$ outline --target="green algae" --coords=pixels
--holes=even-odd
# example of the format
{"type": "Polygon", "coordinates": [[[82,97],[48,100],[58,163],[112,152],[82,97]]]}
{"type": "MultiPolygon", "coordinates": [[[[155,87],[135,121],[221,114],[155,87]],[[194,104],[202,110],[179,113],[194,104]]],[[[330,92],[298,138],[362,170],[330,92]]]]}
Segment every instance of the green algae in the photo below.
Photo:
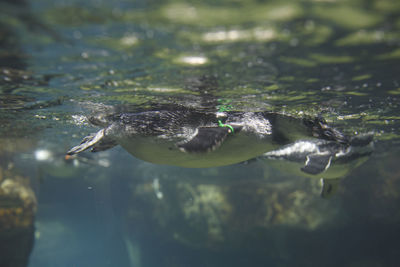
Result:
{"type": "Polygon", "coordinates": [[[333,32],[332,28],[329,27],[325,25],[317,25],[316,26],[314,22],[308,22],[313,26],[307,26],[307,23],[305,26],[306,29],[304,33],[305,36],[303,38],[305,39],[304,42],[306,45],[313,46],[317,46],[324,43],[328,41],[331,36],[332,36],[333,32]],[[307,30],[307,27],[311,29],[307,30]]]}
{"type": "Polygon", "coordinates": [[[274,84],[269,86],[268,86],[263,89],[270,91],[278,90],[279,88],[280,87],[276,84],[274,84]]]}
{"type": "Polygon", "coordinates": [[[318,64],[316,62],[302,58],[283,57],[282,57],[280,57],[280,60],[287,63],[305,67],[314,67],[318,64]]]}
{"type": "Polygon", "coordinates": [[[61,7],[55,7],[51,9],[45,13],[45,18],[50,22],[70,26],[79,26],[83,24],[87,24],[91,23],[95,24],[104,23],[115,18],[111,10],[104,8],[100,8],[90,9],[83,6],[68,5],[61,7]]]}
{"type": "Polygon", "coordinates": [[[377,11],[383,12],[387,14],[395,13],[395,14],[399,12],[400,10],[400,4],[398,1],[388,0],[382,0],[380,1],[374,1],[373,3],[374,9],[379,10],[377,11]]]}
{"type": "Polygon", "coordinates": [[[315,83],[320,81],[320,79],[316,78],[309,78],[305,81],[308,83],[315,83]]]}
{"type": "Polygon", "coordinates": [[[398,49],[400,48],[396,49],[388,53],[386,53],[376,56],[377,59],[382,60],[391,60],[400,59],[400,49],[398,49]]]}
{"type": "Polygon", "coordinates": [[[350,5],[316,5],[313,9],[313,13],[318,17],[325,19],[334,23],[347,29],[354,29],[374,26],[382,20],[382,15],[378,13],[355,8],[350,5]]]}
{"type": "Polygon", "coordinates": [[[333,55],[314,53],[312,53],[308,56],[312,59],[313,59],[318,62],[324,64],[334,64],[347,63],[354,62],[355,60],[353,57],[345,55],[333,55]]]}
{"type": "Polygon", "coordinates": [[[392,95],[400,95],[400,88],[398,88],[394,90],[389,90],[388,93],[392,95]]]}
{"type": "Polygon", "coordinates": [[[204,27],[217,26],[237,25],[252,22],[257,22],[266,20],[271,21],[285,21],[293,19],[300,16],[302,12],[301,8],[298,4],[290,3],[290,4],[275,2],[276,3],[262,4],[249,4],[239,5],[231,7],[227,6],[222,7],[216,6],[209,6],[202,4],[173,3],[165,5],[161,9],[161,13],[164,18],[169,21],[175,23],[200,26],[204,27]]]}
{"type": "Polygon", "coordinates": [[[341,38],[335,41],[335,44],[339,46],[351,46],[364,45],[380,43],[391,41],[395,41],[399,36],[398,34],[392,33],[387,33],[381,30],[368,31],[366,30],[359,30],[354,32],[353,32],[344,37],[341,38]]]}
{"type": "Polygon", "coordinates": [[[353,81],[358,81],[370,79],[370,78],[373,76],[369,74],[365,74],[363,75],[359,75],[352,78],[353,81]]]}

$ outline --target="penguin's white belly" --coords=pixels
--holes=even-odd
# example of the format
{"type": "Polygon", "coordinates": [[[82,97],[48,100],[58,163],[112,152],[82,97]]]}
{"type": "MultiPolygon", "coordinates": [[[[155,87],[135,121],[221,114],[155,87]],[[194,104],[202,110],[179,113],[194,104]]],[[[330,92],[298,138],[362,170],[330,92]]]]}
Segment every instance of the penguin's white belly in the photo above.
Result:
{"type": "Polygon", "coordinates": [[[276,149],[278,145],[272,143],[270,136],[262,138],[242,133],[239,133],[228,137],[217,149],[207,152],[191,153],[183,152],[177,147],[175,142],[165,140],[152,137],[135,137],[118,140],[119,144],[132,155],[142,160],[158,164],[186,167],[189,168],[205,168],[229,165],[239,163],[256,157],[266,152],[276,149]]]}

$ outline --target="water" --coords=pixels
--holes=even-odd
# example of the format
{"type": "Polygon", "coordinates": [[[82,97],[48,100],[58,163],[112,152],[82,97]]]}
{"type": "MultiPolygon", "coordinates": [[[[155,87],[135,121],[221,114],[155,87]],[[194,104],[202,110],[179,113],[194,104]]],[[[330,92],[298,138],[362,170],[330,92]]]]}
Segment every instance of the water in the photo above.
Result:
{"type": "Polygon", "coordinates": [[[400,3],[394,0],[320,1],[105,1],[3,1],[0,7],[0,266],[58,266],[312,266],[397,266],[400,192],[399,85],[398,69],[400,54],[400,3]],[[184,105],[195,108],[215,108],[227,106],[236,111],[276,111],[298,117],[322,115],[334,127],[349,135],[372,133],[375,141],[373,154],[359,167],[344,163],[339,171],[344,173],[337,191],[330,199],[321,199],[319,180],[293,173],[289,163],[260,161],[216,168],[193,169],[156,165],[136,159],[120,147],[96,154],[87,154],[72,161],[64,161],[65,152],[98,127],[89,125],[85,115],[101,113],[121,104],[134,109],[146,109],[155,103],[184,105]]]}

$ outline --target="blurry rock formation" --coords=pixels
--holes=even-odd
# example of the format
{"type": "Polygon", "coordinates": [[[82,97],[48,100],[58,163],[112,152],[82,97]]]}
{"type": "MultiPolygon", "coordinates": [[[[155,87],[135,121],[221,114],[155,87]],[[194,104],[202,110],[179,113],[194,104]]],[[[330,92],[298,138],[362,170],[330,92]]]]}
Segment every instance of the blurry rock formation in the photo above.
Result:
{"type": "Polygon", "coordinates": [[[11,140],[0,140],[0,231],[0,266],[5,267],[13,267],[26,266],[28,261],[29,256],[33,246],[34,238],[34,220],[37,207],[37,203],[35,195],[31,187],[31,182],[29,178],[18,175],[14,170],[12,162],[9,157],[13,151],[7,150],[10,148],[16,148],[16,146],[8,146],[4,145],[11,140]]]}

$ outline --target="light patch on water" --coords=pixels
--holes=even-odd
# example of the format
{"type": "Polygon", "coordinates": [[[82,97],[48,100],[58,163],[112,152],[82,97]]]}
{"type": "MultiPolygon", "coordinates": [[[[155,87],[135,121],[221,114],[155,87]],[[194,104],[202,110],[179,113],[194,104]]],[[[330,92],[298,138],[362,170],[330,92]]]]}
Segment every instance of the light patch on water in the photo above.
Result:
{"type": "Polygon", "coordinates": [[[274,39],[276,36],[276,34],[274,30],[270,29],[267,29],[257,28],[253,30],[254,38],[261,41],[274,39]]]}
{"type": "Polygon", "coordinates": [[[337,116],[337,119],[340,120],[355,119],[357,119],[361,117],[360,114],[350,114],[348,115],[341,115],[337,116]]]}
{"type": "Polygon", "coordinates": [[[41,115],[35,114],[34,117],[37,118],[42,119],[46,119],[47,117],[43,115],[41,115]]]}
{"type": "Polygon", "coordinates": [[[73,124],[78,125],[78,126],[85,125],[87,124],[87,120],[86,116],[80,115],[73,115],[71,116],[73,124]]]}
{"type": "Polygon", "coordinates": [[[243,30],[231,30],[227,31],[223,31],[209,32],[204,34],[203,36],[203,40],[207,42],[231,42],[241,40],[245,40],[250,38],[250,36],[248,32],[243,30]]]}
{"type": "Polygon", "coordinates": [[[207,63],[209,59],[203,56],[183,56],[179,58],[178,61],[185,64],[194,65],[202,65],[207,63]]]}
{"type": "Polygon", "coordinates": [[[134,35],[132,34],[130,34],[125,36],[120,39],[121,44],[125,46],[133,46],[137,44],[138,42],[138,38],[134,35]]]}
{"type": "Polygon", "coordinates": [[[148,90],[154,92],[160,92],[164,93],[175,92],[180,92],[181,90],[177,88],[173,88],[161,87],[149,87],[148,90]]]}
{"type": "Polygon", "coordinates": [[[104,167],[110,167],[111,163],[108,159],[99,159],[97,163],[101,166],[104,167]]]}
{"type": "Polygon", "coordinates": [[[53,157],[52,153],[48,150],[44,149],[39,149],[34,152],[34,156],[37,161],[45,161],[49,160],[53,157]]]}
{"type": "Polygon", "coordinates": [[[226,118],[227,117],[227,113],[225,112],[216,112],[216,117],[219,118],[226,118]]]}
{"type": "Polygon", "coordinates": [[[314,2],[326,2],[330,3],[337,2],[337,0],[311,0],[314,2]]]}
{"type": "Polygon", "coordinates": [[[187,21],[193,21],[197,19],[198,19],[198,14],[196,8],[196,7],[186,4],[172,4],[166,8],[164,12],[165,17],[169,19],[174,21],[178,19],[180,20],[187,21]]]}
{"type": "Polygon", "coordinates": [[[229,30],[225,31],[225,30],[209,32],[204,33],[202,37],[203,41],[208,42],[226,42],[245,41],[249,40],[266,41],[274,39],[276,37],[276,33],[273,29],[269,28],[264,28],[258,27],[253,29],[243,30],[229,30]]]}

